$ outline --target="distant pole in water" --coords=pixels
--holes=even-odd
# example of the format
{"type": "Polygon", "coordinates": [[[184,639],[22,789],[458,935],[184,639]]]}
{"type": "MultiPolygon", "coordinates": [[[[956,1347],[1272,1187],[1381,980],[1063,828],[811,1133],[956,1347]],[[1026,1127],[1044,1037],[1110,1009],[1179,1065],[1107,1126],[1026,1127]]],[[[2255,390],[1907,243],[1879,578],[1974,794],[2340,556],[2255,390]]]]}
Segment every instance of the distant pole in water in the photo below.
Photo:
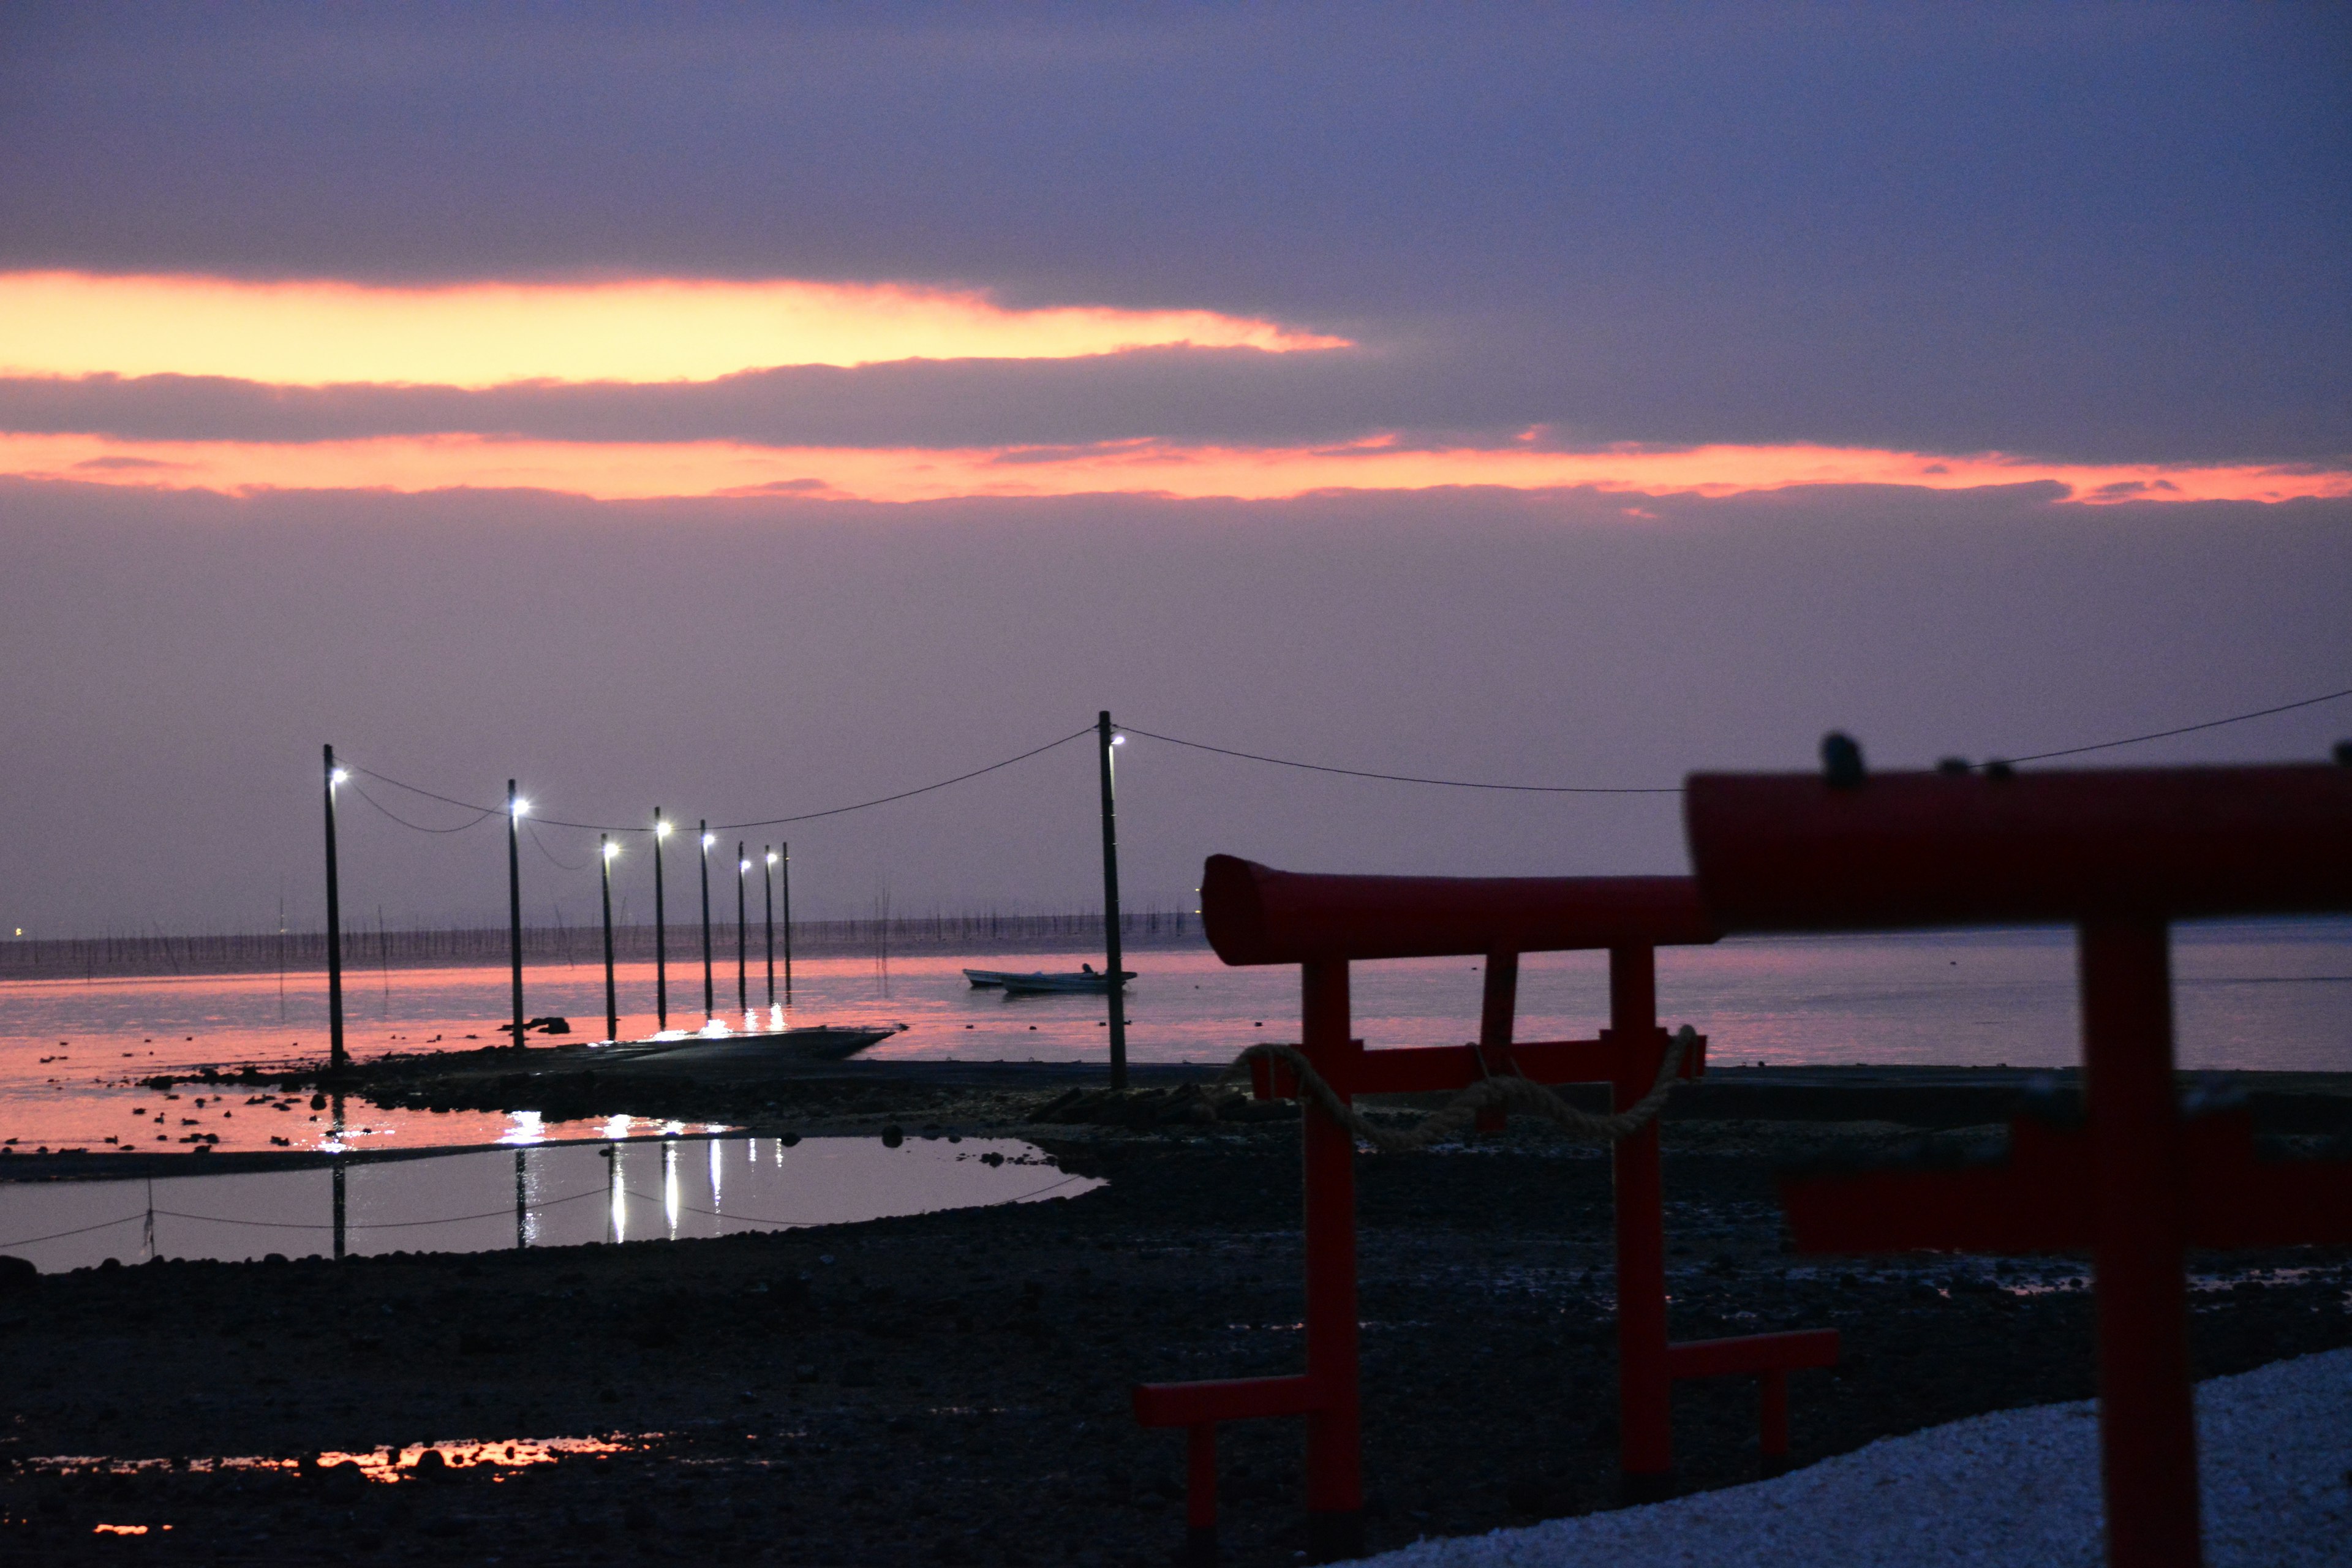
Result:
{"type": "Polygon", "coordinates": [[[792,929],[792,904],[790,880],[789,841],[780,844],[780,875],[784,941],[784,1002],[788,1008],[793,1000],[792,929]]]}
{"type": "Polygon", "coordinates": [[[345,1043],[341,931],[337,826],[335,789],[349,775],[336,764],[332,745],[323,746],[323,780],[327,951],[330,1001],[330,1072],[340,1073],[348,1066],[345,1043]]]}
{"type": "Polygon", "coordinates": [[[751,857],[743,853],[743,844],[736,844],[736,1012],[746,1013],[751,1010],[751,972],[746,969],[747,942],[751,940],[743,915],[743,898],[751,889],[751,857]]]}
{"type": "Polygon", "coordinates": [[[611,863],[619,851],[607,834],[600,834],[600,875],[603,922],[604,987],[608,1040],[617,1041],[618,1030],[614,932],[610,878],[611,863]]]}
{"type": "Polygon", "coordinates": [[[672,827],[665,819],[658,805],[654,812],[654,848],[656,910],[657,1030],[666,1031],[668,1026],[667,983],[666,910],[663,868],[663,845],[672,827]]]}
{"type": "Polygon", "coordinates": [[[1124,1091],[1128,1083],[1122,976],[1123,972],[1117,859],[1113,750],[1125,737],[1114,733],[1110,712],[1102,710],[1097,723],[1108,1008],[1108,1024],[1112,1089],[1124,1091]]]}
{"type": "Polygon", "coordinates": [[[524,1017],[522,936],[519,848],[520,821],[528,805],[519,795],[516,782],[510,778],[508,794],[510,941],[511,1004],[512,1016],[510,1045],[520,1048],[524,1043],[524,1017]]]}
{"type": "Polygon", "coordinates": [[[763,846],[763,916],[766,953],[766,1000],[772,1007],[776,1003],[773,886],[778,857],[774,850],[763,846]]]}
{"type": "Polygon", "coordinates": [[[716,840],[705,820],[698,823],[699,848],[702,953],[704,986],[704,1009],[706,1021],[715,1016],[715,997],[709,880],[709,851],[716,840]]]}

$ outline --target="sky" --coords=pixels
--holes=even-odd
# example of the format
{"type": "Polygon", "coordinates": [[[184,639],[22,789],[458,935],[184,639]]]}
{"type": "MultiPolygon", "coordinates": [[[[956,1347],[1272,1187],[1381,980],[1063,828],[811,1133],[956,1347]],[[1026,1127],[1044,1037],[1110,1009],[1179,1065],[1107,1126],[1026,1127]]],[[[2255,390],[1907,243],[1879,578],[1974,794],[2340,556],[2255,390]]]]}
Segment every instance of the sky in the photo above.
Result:
{"type": "MultiPolygon", "coordinates": [[[[9,717],[0,795],[38,829],[0,840],[0,931],[255,929],[319,919],[318,747],[436,795],[492,805],[513,775],[545,818],[637,829],[652,812],[731,824],[822,811],[944,779],[1076,733],[1105,707],[1136,731],[1381,773],[1667,792],[1695,767],[1806,767],[1825,728],[1850,729],[1884,766],[2057,750],[2351,688],[2352,19],[2338,6],[325,7],[16,5],[0,23],[0,669],[9,717]]],[[[1135,735],[1118,754],[1129,901],[1180,908],[1210,851],[1307,868],[1506,874],[1685,869],[1675,796],[1449,791],[1276,770],[1135,735]]],[[[732,836],[791,840],[802,913],[1085,908],[1097,894],[1092,753],[1080,741],[918,800],[732,836]]],[[[505,894],[499,826],[367,775],[344,806],[347,897],[393,921],[496,919],[505,894]]],[[[2352,700],[2110,753],[2102,763],[2317,758],[2352,728],[2352,700]]],[[[593,918],[593,832],[543,826],[524,862],[530,919],[593,918]]],[[[641,833],[618,861],[624,900],[648,901],[641,833]]]]}

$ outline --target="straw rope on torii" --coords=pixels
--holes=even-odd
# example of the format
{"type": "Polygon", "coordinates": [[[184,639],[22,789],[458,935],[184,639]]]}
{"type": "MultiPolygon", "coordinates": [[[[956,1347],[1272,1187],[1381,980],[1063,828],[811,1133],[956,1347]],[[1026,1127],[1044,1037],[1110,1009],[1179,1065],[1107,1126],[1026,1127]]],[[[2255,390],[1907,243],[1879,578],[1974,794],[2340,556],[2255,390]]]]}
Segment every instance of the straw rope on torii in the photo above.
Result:
{"type": "Polygon", "coordinates": [[[1298,1047],[1283,1044],[1260,1044],[1245,1048],[1220,1078],[1220,1084],[1245,1078],[1254,1060],[1278,1061],[1297,1078],[1301,1095],[1381,1152],[1402,1153],[1423,1150],[1471,1126],[1481,1112],[1492,1110],[1518,1111],[1546,1119],[1572,1137],[1597,1143],[1612,1142],[1637,1131],[1660,1112],[1685,1055],[1698,1041],[1695,1030],[1686,1024],[1672,1038],[1652,1087],[1641,1100],[1623,1110],[1605,1115],[1585,1111],[1517,1071],[1489,1076],[1462,1090],[1443,1107],[1407,1129],[1386,1128],[1373,1122],[1335,1091],[1298,1047]]]}

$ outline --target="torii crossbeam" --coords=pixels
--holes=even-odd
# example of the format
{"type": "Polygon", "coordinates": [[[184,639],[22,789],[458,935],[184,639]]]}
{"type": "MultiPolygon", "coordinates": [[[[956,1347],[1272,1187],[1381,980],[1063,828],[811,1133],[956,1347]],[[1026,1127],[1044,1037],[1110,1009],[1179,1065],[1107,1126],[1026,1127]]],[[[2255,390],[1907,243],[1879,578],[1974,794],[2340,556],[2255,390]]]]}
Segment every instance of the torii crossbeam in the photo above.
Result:
{"type": "Polygon", "coordinates": [[[1864,774],[1849,752],[1824,775],[1692,775],[1684,795],[1692,858],[1709,912],[1727,932],[2073,922],[2077,927],[2087,1126],[2074,1131],[2021,1118],[2005,1166],[1942,1172],[1910,1171],[1784,1182],[1784,1203],[1797,1247],[1813,1252],[1937,1249],[2024,1251],[2088,1246],[2095,1257],[2101,1428],[2109,1561],[2120,1568],[2190,1568],[2201,1560],[2188,1343],[2184,1248],[2352,1241],[2352,1163],[2255,1161],[2243,1115],[2184,1118],[2175,1091],[2168,922],[2184,917],[2340,912],[2352,909],[2352,767],[2301,766],[1864,774]]]}

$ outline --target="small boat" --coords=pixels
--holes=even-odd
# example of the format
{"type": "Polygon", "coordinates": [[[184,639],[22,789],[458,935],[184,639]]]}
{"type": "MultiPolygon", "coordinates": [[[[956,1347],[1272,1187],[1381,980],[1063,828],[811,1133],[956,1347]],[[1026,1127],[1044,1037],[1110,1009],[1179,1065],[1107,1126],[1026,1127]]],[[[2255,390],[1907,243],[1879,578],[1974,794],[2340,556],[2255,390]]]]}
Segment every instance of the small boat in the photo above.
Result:
{"type": "Polygon", "coordinates": [[[669,1031],[647,1040],[625,1042],[603,1048],[613,1053],[612,1059],[634,1061],[659,1059],[662,1065],[767,1060],[841,1060],[908,1028],[907,1024],[870,1026],[807,1026],[756,1032],[669,1031]]]}
{"type": "MultiPolygon", "coordinates": [[[[1003,989],[1008,995],[1057,994],[1107,994],[1112,987],[1111,976],[1086,965],[1077,973],[1045,973],[978,972],[991,975],[991,983],[1003,989]]],[[[1137,977],[1135,972],[1121,971],[1117,980],[1119,987],[1137,977]]]]}

